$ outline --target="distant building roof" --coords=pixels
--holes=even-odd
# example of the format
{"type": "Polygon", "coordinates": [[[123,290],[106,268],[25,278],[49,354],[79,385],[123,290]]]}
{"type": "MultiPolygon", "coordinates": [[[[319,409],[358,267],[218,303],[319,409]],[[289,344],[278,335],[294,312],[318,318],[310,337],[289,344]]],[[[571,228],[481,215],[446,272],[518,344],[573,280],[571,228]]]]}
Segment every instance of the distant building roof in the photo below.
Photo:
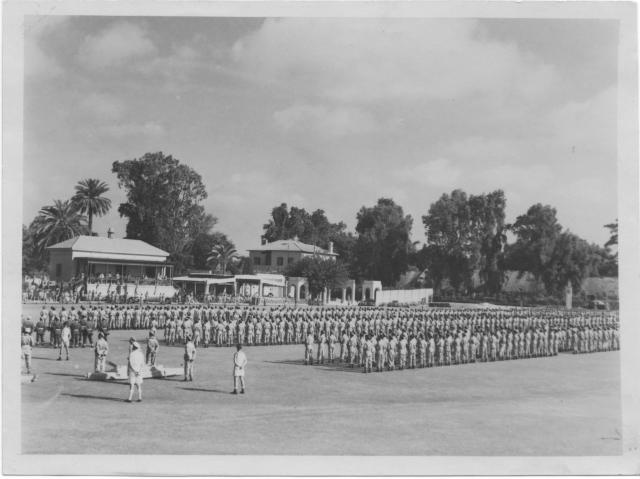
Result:
{"type": "Polygon", "coordinates": [[[127,257],[134,259],[138,259],[142,257],[148,257],[155,260],[165,260],[170,254],[141,240],[129,239],[118,239],[85,235],[75,237],[48,247],[49,250],[71,250],[74,258],[86,257],[88,258],[107,257],[113,257],[113,259],[124,259],[127,257]]]}
{"type": "Polygon", "coordinates": [[[291,239],[289,240],[279,240],[247,250],[250,251],[272,251],[299,252],[311,254],[320,254],[324,255],[337,256],[336,254],[314,245],[306,244],[296,240],[291,239]]]}

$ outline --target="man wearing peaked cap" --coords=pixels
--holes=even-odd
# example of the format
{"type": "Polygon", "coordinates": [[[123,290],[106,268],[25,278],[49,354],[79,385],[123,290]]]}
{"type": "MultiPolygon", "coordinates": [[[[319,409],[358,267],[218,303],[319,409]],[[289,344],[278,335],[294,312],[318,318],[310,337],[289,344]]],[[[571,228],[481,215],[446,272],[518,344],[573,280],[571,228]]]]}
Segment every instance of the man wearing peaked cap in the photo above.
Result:
{"type": "Polygon", "coordinates": [[[130,338],[130,352],[128,360],[128,375],[130,387],[129,397],[128,397],[127,402],[132,402],[134,387],[137,387],[138,393],[138,402],[142,402],[142,381],[143,383],[142,370],[145,363],[145,359],[140,348],[140,346],[134,338],[130,338]]]}

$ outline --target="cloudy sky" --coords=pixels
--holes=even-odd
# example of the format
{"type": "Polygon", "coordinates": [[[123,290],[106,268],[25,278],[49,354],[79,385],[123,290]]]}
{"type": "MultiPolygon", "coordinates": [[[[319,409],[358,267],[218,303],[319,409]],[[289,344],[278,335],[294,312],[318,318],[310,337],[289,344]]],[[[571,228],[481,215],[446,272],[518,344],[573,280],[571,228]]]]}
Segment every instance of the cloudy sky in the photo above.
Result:
{"type": "Polygon", "coordinates": [[[76,181],[93,176],[108,182],[114,210],[94,224],[101,236],[110,227],[123,237],[126,223],[118,217],[117,206],[125,197],[110,169],[113,161],[137,158],[147,152],[163,150],[201,173],[209,194],[204,207],[219,219],[217,229],[228,234],[240,250],[255,246],[272,207],[282,202],[312,210],[323,208],[331,221],[343,220],[353,229],[359,207],[374,204],[379,197],[391,197],[414,217],[413,240],[424,241],[421,217],[441,194],[457,188],[476,194],[502,188],[507,196],[507,220],[512,220],[537,201],[557,207],[560,223],[588,240],[602,244],[609,237],[603,225],[616,218],[616,102],[618,26],[616,21],[587,20],[383,19],[59,17],[29,17],[25,24],[24,223],[29,223],[42,205],[71,197],[76,181]]]}

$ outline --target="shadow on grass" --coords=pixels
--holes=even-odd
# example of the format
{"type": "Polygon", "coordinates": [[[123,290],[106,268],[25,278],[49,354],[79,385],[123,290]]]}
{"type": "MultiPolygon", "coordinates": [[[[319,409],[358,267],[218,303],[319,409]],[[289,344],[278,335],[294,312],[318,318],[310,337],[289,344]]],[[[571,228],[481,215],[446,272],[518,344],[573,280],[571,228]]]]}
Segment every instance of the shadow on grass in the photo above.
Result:
{"type": "Polygon", "coordinates": [[[55,361],[58,360],[55,358],[51,358],[35,356],[32,356],[32,359],[37,360],[55,361]]]}
{"type": "Polygon", "coordinates": [[[98,396],[83,394],[78,394],[62,393],[61,395],[75,398],[86,399],[94,399],[111,401],[120,402],[126,402],[126,400],[122,398],[116,398],[110,397],[98,396]]]}
{"type": "Polygon", "coordinates": [[[229,394],[229,391],[224,390],[226,391],[215,389],[198,388],[188,387],[181,387],[178,389],[181,389],[187,391],[188,391],[209,392],[223,394],[229,394]]]}
{"type": "Polygon", "coordinates": [[[315,362],[311,365],[305,365],[305,361],[302,359],[298,360],[291,360],[269,361],[264,361],[272,364],[284,364],[298,366],[305,366],[310,368],[314,368],[325,371],[334,371],[354,373],[355,372],[362,372],[362,368],[358,366],[352,368],[349,364],[345,363],[336,362],[332,363],[327,363],[319,364],[315,362]]]}
{"type": "Polygon", "coordinates": [[[72,373],[59,373],[47,372],[43,374],[58,376],[63,376],[80,378],[85,379],[85,378],[82,374],[72,373]]]}

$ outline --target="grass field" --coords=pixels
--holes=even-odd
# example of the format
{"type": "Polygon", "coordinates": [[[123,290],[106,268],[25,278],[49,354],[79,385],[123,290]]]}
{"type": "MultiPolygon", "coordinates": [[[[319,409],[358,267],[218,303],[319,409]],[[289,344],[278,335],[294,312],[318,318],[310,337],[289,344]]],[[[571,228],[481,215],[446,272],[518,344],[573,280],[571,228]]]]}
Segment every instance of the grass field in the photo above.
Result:
{"type": "MultiPolygon", "coordinates": [[[[56,362],[57,350],[34,347],[34,369],[39,375],[38,382],[22,385],[22,453],[127,454],[259,454],[360,455],[614,455],[622,453],[619,354],[612,352],[576,356],[564,354],[558,357],[368,374],[337,366],[303,366],[303,346],[245,347],[249,362],[246,395],[231,396],[233,348],[199,348],[194,382],[182,383],[182,376],[144,382],[144,402],[127,404],[128,384],[91,382],[82,377],[93,368],[93,352],[89,349],[72,349],[70,361],[56,362]]],[[[110,335],[110,361],[125,365],[129,335],[143,340],[145,331],[117,331],[110,335]]],[[[182,363],[182,348],[161,346],[157,364],[175,367],[182,363]]]]}

